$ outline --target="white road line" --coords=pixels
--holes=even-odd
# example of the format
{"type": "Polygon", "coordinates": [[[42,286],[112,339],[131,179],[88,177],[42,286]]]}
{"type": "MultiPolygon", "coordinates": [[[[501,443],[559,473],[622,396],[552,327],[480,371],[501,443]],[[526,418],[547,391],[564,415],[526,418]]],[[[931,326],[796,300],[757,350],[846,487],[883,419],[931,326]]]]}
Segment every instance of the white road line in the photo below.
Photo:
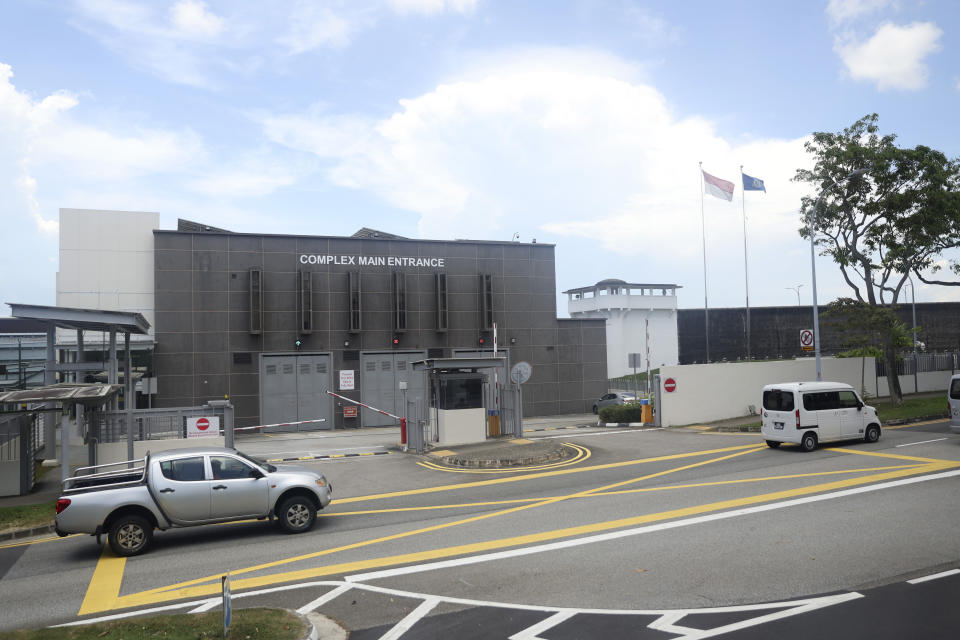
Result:
{"type": "Polygon", "coordinates": [[[381,637],[380,640],[396,640],[400,638],[421,619],[425,616],[439,604],[440,599],[435,597],[433,598],[428,598],[381,637]]]}
{"type": "Polygon", "coordinates": [[[345,593],[353,588],[352,585],[344,584],[330,591],[298,609],[297,612],[304,615],[312,612],[321,606],[345,593]]]}
{"type": "Polygon", "coordinates": [[[363,582],[440,569],[444,569],[564,549],[682,527],[770,511],[872,492],[922,482],[960,476],[960,469],[923,476],[909,478],[816,495],[699,516],[567,540],[496,552],[481,554],[459,558],[345,576],[345,580],[352,582],[363,582]]]}
{"type": "Polygon", "coordinates": [[[960,569],[953,569],[947,571],[918,578],[906,581],[910,584],[916,584],[934,580],[954,575],[960,574],[960,569]]]}
{"type": "Polygon", "coordinates": [[[559,611],[553,615],[509,637],[508,640],[547,640],[538,636],[542,632],[547,631],[567,620],[578,613],[576,610],[568,610],[564,611],[559,611]]]}
{"type": "Polygon", "coordinates": [[[189,613],[201,613],[209,611],[221,604],[223,598],[210,598],[206,603],[202,604],[194,609],[190,610],[189,613]]]}
{"type": "Polygon", "coordinates": [[[916,442],[909,443],[898,445],[896,445],[897,448],[929,443],[946,440],[949,438],[938,438],[938,439],[916,442]]]}
{"type": "MultiPolygon", "coordinates": [[[[405,598],[427,600],[465,606],[503,608],[554,614],[571,611],[566,608],[440,596],[366,584],[355,584],[338,581],[312,581],[307,583],[291,584],[232,594],[233,599],[246,598],[280,592],[323,587],[334,587],[328,594],[346,587],[340,594],[345,593],[348,588],[405,598]]],[[[656,615],[660,617],[655,624],[665,625],[676,621],[689,614],[708,614],[759,611],[785,608],[797,613],[860,597],[859,593],[851,592],[846,594],[748,605],[734,605],[722,607],[669,610],[659,609],[574,609],[575,614],[602,615],[656,615]]],[[[55,625],[53,627],[66,627],[98,623],[179,609],[204,606],[210,602],[210,597],[199,600],[120,613],[55,625]]]]}

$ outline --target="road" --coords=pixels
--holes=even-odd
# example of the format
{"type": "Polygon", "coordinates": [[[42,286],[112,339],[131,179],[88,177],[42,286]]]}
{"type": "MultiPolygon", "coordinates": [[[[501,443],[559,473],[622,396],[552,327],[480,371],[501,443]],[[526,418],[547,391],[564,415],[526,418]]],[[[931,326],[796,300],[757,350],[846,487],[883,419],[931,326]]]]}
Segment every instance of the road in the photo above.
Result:
{"type": "Polygon", "coordinates": [[[273,455],[302,454],[304,465],[322,470],[335,486],[335,500],[308,534],[288,536],[266,522],[247,522],[157,533],[151,552],[128,560],[114,557],[85,535],[0,546],[0,597],[5,604],[0,629],[48,625],[163,609],[190,611],[217,607],[221,575],[229,569],[237,606],[271,605],[323,613],[344,623],[356,638],[497,637],[536,638],[623,636],[667,638],[800,636],[887,637],[951,637],[960,624],[955,604],[960,589],[960,540],[955,531],[960,521],[960,441],[942,421],[886,430],[878,444],[845,443],[806,454],[791,446],[768,450],[756,434],[719,434],[690,429],[576,429],[529,432],[528,437],[555,437],[578,452],[573,459],[531,469],[506,471],[445,469],[427,459],[385,450],[379,433],[306,439],[292,434],[243,444],[245,450],[273,455]]]}

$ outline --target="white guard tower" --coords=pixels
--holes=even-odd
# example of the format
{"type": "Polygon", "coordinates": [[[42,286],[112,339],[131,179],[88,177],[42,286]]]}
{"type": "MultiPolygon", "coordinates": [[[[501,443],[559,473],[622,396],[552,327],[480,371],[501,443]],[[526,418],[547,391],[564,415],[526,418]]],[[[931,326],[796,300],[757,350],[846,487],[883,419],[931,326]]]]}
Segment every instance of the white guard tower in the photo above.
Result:
{"type": "Polygon", "coordinates": [[[606,318],[607,359],[608,379],[634,373],[628,365],[628,353],[641,353],[642,366],[638,367],[637,372],[646,371],[646,344],[647,320],[649,320],[649,338],[650,368],[678,364],[677,289],[683,288],[675,284],[654,284],[630,283],[616,279],[608,279],[591,286],[564,291],[568,296],[568,313],[573,318],[606,318]]]}

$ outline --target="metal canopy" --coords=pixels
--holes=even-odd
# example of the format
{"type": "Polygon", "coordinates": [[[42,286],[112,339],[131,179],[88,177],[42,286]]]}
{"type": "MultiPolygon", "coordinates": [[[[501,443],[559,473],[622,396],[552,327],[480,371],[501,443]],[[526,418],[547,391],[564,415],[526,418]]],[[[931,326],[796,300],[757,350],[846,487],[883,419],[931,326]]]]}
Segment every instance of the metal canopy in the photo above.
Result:
{"type": "Polygon", "coordinates": [[[458,370],[468,369],[474,371],[481,369],[495,368],[505,366],[506,357],[496,357],[470,358],[443,358],[427,359],[420,361],[416,361],[412,363],[415,371],[458,370]]]}
{"type": "Polygon", "coordinates": [[[79,403],[94,405],[104,404],[108,399],[122,389],[122,385],[94,383],[89,384],[77,383],[62,383],[25,390],[17,390],[0,393],[0,403],[68,402],[79,403]]]}
{"type": "Polygon", "coordinates": [[[108,331],[113,328],[126,333],[137,334],[147,334],[151,326],[141,313],[133,312],[69,308],[65,307],[7,303],[11,309],[11,317],[26,318],[51,323],[58,327],[63,328],[97,331],[108,331]]]}

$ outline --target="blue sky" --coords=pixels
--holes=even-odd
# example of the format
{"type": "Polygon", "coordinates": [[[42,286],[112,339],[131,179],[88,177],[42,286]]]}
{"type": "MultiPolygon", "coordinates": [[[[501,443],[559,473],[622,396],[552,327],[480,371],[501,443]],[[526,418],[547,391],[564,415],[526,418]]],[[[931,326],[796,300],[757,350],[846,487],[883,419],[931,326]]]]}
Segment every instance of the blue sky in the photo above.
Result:
{"type": "MultiPolygon", "coordinates": [[[[960,43],[960,3],[944,0],[831,0],[827,2],[699,2],[423,0],[317,2],[76,0],[69,2],[11,0],[0,5],[0,216],[5,231],[0,301],[54,304],[57,263],[57,220],[60,207],[158,211],[163,228],[174,228],[178,216],[241,232],[349,235],[363,225],[418,238],[522,239],[557,244],[557,292],[608,278],[681,284],[679,306],[692,309],[704,304],[698,161],[712,174],[738,183],[738,169],[765,180],[768,192],[746,195],[751,304],[755,306],[795,304],[798,284],[803,304],[810,304],[809,246],[797,235],[799,199],[805,189],[789,180],[807,161],[802,142],[812,131],[838,131],[868,113],[879,112],[882,131],[896,133],[901,146],[924,144],[960,156],[960,43]]],[[[740,306],[744,299],[743,226],[739,186],[732,204],[707,196],[705,208],[710,307],[740,306]]],[[[830,260],[818,259],[819,300],[850,294],[830,260]]],[[[918,301],[960,300],[960,288],[918,286],[918,301]]]]}

